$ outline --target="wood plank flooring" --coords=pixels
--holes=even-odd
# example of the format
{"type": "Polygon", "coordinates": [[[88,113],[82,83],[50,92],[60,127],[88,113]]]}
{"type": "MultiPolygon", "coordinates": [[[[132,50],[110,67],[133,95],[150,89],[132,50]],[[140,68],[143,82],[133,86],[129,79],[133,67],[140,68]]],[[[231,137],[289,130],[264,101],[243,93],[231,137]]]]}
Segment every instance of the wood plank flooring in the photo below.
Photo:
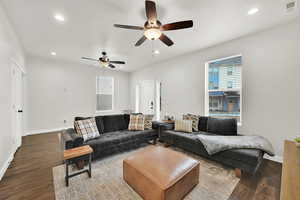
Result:
{"type": "MultiPolygon", "coordinates": [[[[0,200],[55,200],[52,175],[52,167],[62,164],[62,153],[59,133],[50,133],[48,134],[43,134],[23,137],[23,144],[16,154],[14,159],[1,182],[0,183],[0,200]]],[[[262,166],[255,176],[244,175],[228,200],[279,200],[281,177],[281,164],[273,162],[265,159],[262,166]]]]}
{"type": "Polygon", "coordinates": [[[22,145],[15,155],[15,157],[0,183],[0,200],[55,200],[52,174],[52,167],[62,164],[62,154],[60,142],[60,134],[56,133],[51,133],[49,134],[42,134],[23,137],[22,145]]]}

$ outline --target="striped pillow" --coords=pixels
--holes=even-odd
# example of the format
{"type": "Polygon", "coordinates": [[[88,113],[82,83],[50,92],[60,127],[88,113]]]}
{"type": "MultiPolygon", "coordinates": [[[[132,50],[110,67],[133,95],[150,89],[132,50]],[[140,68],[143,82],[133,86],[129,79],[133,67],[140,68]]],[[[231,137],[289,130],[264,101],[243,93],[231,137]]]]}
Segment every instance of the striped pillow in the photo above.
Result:
{"type": "Polygon", "coordinates": [[[84,141],[90,140],[100,136],[96,123],[95,118],[91,118],[89,119],[82,120],[76,121],[74,122],[74,126],[76,130],[76,133],[84,139],[84,141]]]}
{"type": "Polygon", "coordinates": [[[133,131],[143,130],[142,131],[146,128],[144,128],[145,124],[143,123],[145,123],[145,119],[144,115],[130,115],[130,120],[128,128],[128,130],[133,131]]]}
{"type": "Polygon", "coordinates": [[[180,131],[190,133],[192,133],[192,120],[175,120],[175,131],[180,131]]]}
{"type": "Polygon", "coordinates": [[[199,117],[201,117],[196,115],[190,114],[185,114],[187,115],[183,115],[183,120],[192,120],[192,125],[193,131],[197,131],[195,132],[199,131],[199,126],[198,128],[199,124],[199,117]]]}

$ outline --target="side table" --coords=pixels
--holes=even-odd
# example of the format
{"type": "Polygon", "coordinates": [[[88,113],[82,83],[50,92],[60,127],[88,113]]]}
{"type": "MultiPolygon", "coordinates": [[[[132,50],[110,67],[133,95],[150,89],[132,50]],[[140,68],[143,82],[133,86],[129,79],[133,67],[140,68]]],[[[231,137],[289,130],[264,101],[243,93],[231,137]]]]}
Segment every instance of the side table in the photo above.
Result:
{"type": "Polygon", "coordinates": [[[152,122],[154,129],[157,129],[158,131],[158,139],[154,141],[154,144],[156,144],[160,137],[163,130],[171,126],[173,127],[175,123],[175,121],[171,120],[164,120],[162,121],[154,121],[152,122]]]}
{"type": "Polygon", "coordinates": [[[83,146],[66,150],[64,152],[64,158],[66,165],[66,174],[65,179],[67,188],[69,185],[69,178],[76,176],[83,173],[87,172],[90,178],[91,178],[91,162],[93,150],[89,145],[85,145],[87,146],[83,146]],[[69,166],[72,162],[71,160],[75,158],[78,158],[85,155],[89,155],[89,169],[79,171],[79,172],[72,174],[69,175],[69,166]]]}

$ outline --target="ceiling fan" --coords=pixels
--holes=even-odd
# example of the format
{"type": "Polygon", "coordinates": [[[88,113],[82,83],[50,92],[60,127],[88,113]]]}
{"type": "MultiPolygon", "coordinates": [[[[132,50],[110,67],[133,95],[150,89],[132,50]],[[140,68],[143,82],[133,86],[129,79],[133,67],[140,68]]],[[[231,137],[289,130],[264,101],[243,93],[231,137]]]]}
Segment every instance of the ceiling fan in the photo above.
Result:
{"type": "Polygon", "coordinates": [[[168,46],[172,46],[174,43],[170,38],[165,35],[162,31],[168,31],[189,28],[193,27],[193,20],[183,21],[178,22],[162,25],[162,23],[157,19],[157,15],[156,6],[155,2],[150,0],[146,0],[145,3],[147,21],[145,22],[144,27],[140,26],[122,25],[118,24],[114,24],[115,27],[120,28],[136,30],[143,30],[144,32],[144,36],[138,40],[135,46],[140,46],[146,39],[153,40],[159,39],[165,44],[168,46]]]}
{"type": "Polygon", "coordinates": [[[116,66],[112,64],[125,64],[125,62],[123,61],[111,61],[108,57],[106,52],[102,52],[102,57],[101,57],[98,59],[83,57],[81,59],[94,61],[99,62],[102,66],[112,68],[112,69],[116,68],[116,66]]]}

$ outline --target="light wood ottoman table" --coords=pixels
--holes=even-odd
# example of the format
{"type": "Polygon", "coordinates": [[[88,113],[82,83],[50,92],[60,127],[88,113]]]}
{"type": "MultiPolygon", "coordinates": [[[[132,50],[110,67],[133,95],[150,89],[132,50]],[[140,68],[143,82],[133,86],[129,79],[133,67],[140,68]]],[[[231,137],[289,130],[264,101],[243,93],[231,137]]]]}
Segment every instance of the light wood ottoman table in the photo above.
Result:
{"type": "Polygon", "coordinates": [[[158,146],[149,146],[131,156],[123,161],[123,178],[144,200],[178,200],[183,198],[199,183],[199,161],[189,157],[182,153],[166,148],[158,146]]]}

